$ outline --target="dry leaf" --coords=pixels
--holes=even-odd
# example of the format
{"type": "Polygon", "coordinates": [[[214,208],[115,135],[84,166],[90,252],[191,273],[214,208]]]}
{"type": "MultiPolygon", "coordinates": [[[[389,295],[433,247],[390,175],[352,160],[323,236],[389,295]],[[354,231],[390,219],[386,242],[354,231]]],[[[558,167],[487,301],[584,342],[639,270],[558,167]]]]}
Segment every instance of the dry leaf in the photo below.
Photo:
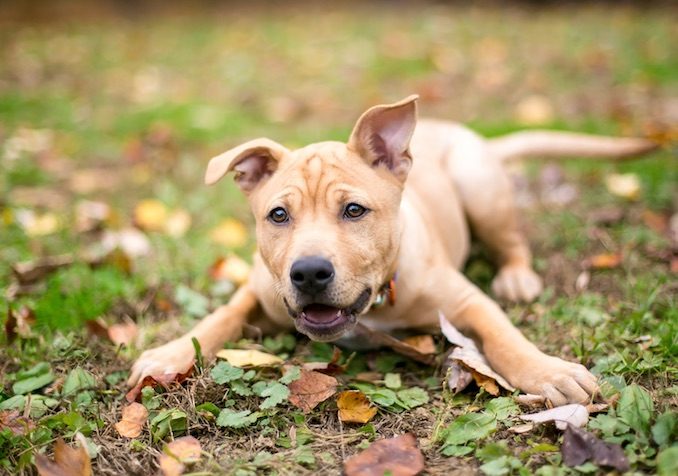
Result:
{"type": "Polygon", "coordinates": [[[589,414],[598,413],[605,411],[611,406],[607,403],[590,403],[586,405],[586,408],[589,414]]]}
{"type": "Polygon", "coordinates": [[[618,267],[622,262],[622,255],[618,253],[612,253],[608,254],[600,254],[589,257],[585,262],[586,267],[589,267],[595,269],[613,269],[618,267]]]}
{"type": "Polygon", "coordinates": [[[283,363],[282,359],[274,355],[255,350],[229,349],[223,349],[216,353],[216,357],[226,360],[230,364],[236,367],[247,367],[251,366],[255,367],[276,366],[283,363]]]}
{"type": "Polygon", "coordinates": [[[473,380],[473,375],[461,364],[457,361],[449,360],[449,358],[445,364],[447,368],[446,373],[448,386],[453,393],[456,394],[464,390],[473,380]]]}
{"type": "Polygon", "coordinates": [[[53,272],[62,267],[69,266],[74,263],[74,259],[72,255],[59,255],[18,263],[11,266],[13,274],[21,285],[31,284],[43,279],[53,272]]]}
{"type": "Polygon", "coordinates": [[[419,474],[425,468],[423,455],[418,447],[416,438],[412,434],[408,433],[394,438],[379,440],[373,443],[365,450],[347,459],[344,464],[344,471],[347,476],[382,476],[388,472],[393,476],[413,476],[419,474]]]}
{"type": "Polygon", "coordinates": [[[111,207],[107,203],[85,200],[77,203],[75,210],[75,221],[76,231],[81,233],[90,232],[101,228],[103,224],[111,219],[112,215],[111,207]]]}
{"type": "Polygon", "coordinates": [[[33,311],[26,306],[22,306],[16,313],[8,304],[8,310],[7,319],[5,322],[5,330],[8,342],[12,343],[18,335],[23,338],[31,337],[32,332],[32,326],[37,322],[33,311]]]}
{"type": "Polygon", "coordinates": [[[436,354],[436,349],[435,345],[432,335],[419,335],[417,336],[413,336],[403,339],[403,343],[404,343],[416,349],[423,354],[436,354]]]}
{"type": "Polygon", "coordinates": [[[365,394],[358,390],[342,391],[337,400],[338,414],[339,418],[342,422],[359,423],[363,424],[368,422],[377,414],[377,408],[373,406],[365,394]]]}
{"type": "Polygon", "coordinates": [[[630,200],[636,200],[640,198],[641,190],[641,184],[638,176],[633,173],[628,173],[626,174],[610,174],[605,177],[605,185],[610,193],[616,196],[630,200]]]}
{"type": "Polygon", "coordinates": [[[26,234],[30,237],[38,237],[48,235],[54,233],[60,229],[62,224],[56,214],[49,212],[38,214],[31,210],[19,210],[15,212],[16,220],[23,229],[26,234]]]}
{"type": "Polygon", "coordinates": [[[123,409],[121,420],[115,424],[115,428],[121,436],[132,438],[136,438],[140,435],[149,415],[148,411],[145,406],[139,403],[133,402],[123,409]]]}
{"type": "Polygon", "coordinates": [[[547,97],[538,95],[531,95],[520,101],[515,107],[514,116],[517,121],[523,125],[527,125],[534,126],[547,124],[553,121],[555,115],[553,106],[551,102],[547,97]]]}
{"type": "Polygon", "coordinates": [[[216,243],[224,246],[228,248],[238,248],[247,244],[248,238],[248,233],[246,227],[240,222],[230,218],[223,221],[212,230],[209,235],[211,240],[216,243]]]}
{"type": "Polygon", "coordinates": [[[395,352],[406,356],[416,361],[429,365],[434,365],[436,361],[436,355],[424,354],[417,349],[383,332],[371,329],[359,322],[354,329],[354,336],[359,339],[364,339],[375,346],[384,346],[388,347],[395,352]]]}
{"type": "Polygon", "coordinates": [[[209,272],[212,279],[217,280],[225,279],[233,282],[237,284],[243,284],[248,280],[251,269],[251,265],[236,255],[230,255],[227,257],[218,259],[210,268],[209,272]]]}
{"type": "Polygon", "coordinates": [[[623,450],[620,445],[616,444],[603,442],[592,434],[582,429],[569,425],[565,431],[561,452],[563,458],[563,462],[568,466],[573,467],[578,466],[590,460],[597,465],[613,468],[622,473],[628,471],[630,467],[629,462],[625,455],[623,450]]]}
{"type": "Polygon", "coordinates": [[[101,319],[87,321],[86,324],[89,332],[101,338],[106,339],[117,345],[129,345],[135,340],[138,334],[138,327],[133,321],[129,320],[127,322],[115,324],[109,326],[101,319]]]}
{"type": "Polygon", "coordinates": [[[485,357],[481,354],[473,340],[460,333],[445,317],[442,313],[439,313],[439,319],[441,330],[447,339],[452,343],[459,346],[454,349],[447,359],[459,362],[470,371],[477,384],[493,395],[499,395],[499,390],[498,385],[509,391],[516,390],[503,377],[495,372],[490,366],[485,357]]]}
{"type": "Polygon", "coordinates": [[[69,175],[68,186],[70,190],[78,194],[87,195],[99,191],[112,191],[120,187],[124,181],[124,177],[119,173],[121,169],[95,168],[79,169],[74,171],[69,175]]]}
{"type": "Polygon", "coordinates": [[[163,228],[164,232],[173,237],[178,238],[184,236],[190,228],[192,221],[191,215],[185,209],[174,209],[167,218],[163,228]]]}
{"type": "Polygon", "coordinates": [[[197,439],[191,436],[186,436],[175,439],[165,447],[163,452],[159,457],[159,465],[163,476],[178,476],[182,475],[185,469],[185,465],[198,462],[201,456],[201,444],[197,439]]]}
{"type": "Polygon", "coordinates": [[[134,210],[134,223],[140,228],[149,231],[163,231],[165,227],[168,217],[168,210],[164,203],[156,199],[146,199],[138,203],[134,210]]]}
{"type": "Polygon", "coordinates": [[[4,411],[0,411],[0,432],[7,428],[15,435],[24,435],[33,430],[36,426],[34,422],[20,414],[19,410],[6,410],[4,411]]]}
{"type": "Polygon", "coordinates": [[[319,404],[335,394],[338,383],[337,379],[319,372],[301,369],[301,377],[288,385],[290,391],[289,400],[292,404],[301,409],[304,413],[308,413],[319,404]]]}
{"type": "Polygon", "coordinates": [[[535,413],[526,415],[520,415],[520,418],[525,421],[530,421],[538,423],[550,422],[553,421],[558,429],[565,430],[569,424],[575,427],[582,427],[586,425],[588,421],[589,413],[584,405],[574,404],[570,404],[535,413]]]}
{"type": "Polygon", "coordinates": [[[543,395],[525,394],[514,396],[515,401],[520,404],[532,408],[543,408],[546,404],[546,399],[543,395]]]}
{"type": "Polygon", "coordinates": [[[193,362],[190,367],[185,372],[181,373],[176,372],[159,375],[146,376],[131,389],[126,395],[126,400],[129,402],[137,401],[141,395],[141,391],[144,387],[151,386],[156,387],[161,386],[167,390],[172,383],[180,384],[189,377],[193,372],[193,362]]]}
{"type": "Polygon", "coordinates": [[[507,429],[511,432],[517,434],[522,434],[526,433],[530,431],[535,427],[534,423],[530,422],[531,423],[527,423],[513,426],[507,429]]]}
{"type": "Polygon", "coordinates": [[[669,221],[670,217],[668,215],[660,213],[648,209],[644,209],[642,213],[642,219],[644,224],[659,234],[665,234],[669,229],[669,221]]]}
{"type": "Polygon", "coordinates": [[[60,438],[56,442],[54,452],[54,461],[50,460],[47,456],[40,454],[35,454],[35,462],[39,476],[91,476],[92,474],[90,459],[86,449],[82,445],[76,449],[69,446],[60,438]]]}

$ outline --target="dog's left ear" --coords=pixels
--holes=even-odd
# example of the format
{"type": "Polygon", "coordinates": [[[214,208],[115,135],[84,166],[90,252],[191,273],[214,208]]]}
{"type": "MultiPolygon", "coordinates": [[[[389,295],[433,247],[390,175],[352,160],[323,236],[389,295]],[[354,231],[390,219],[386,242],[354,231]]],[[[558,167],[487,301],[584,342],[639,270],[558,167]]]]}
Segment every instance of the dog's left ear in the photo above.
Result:
{"type": "Polygon", "coordinates": [[[361,116],[355,126],[348,142],[348,147],[363,157],[371,166],[375,167],[383,165],[389,169],[399,180],[404,182],[413,162],[409,150],[410,140],[415,129],[417,116],[416,105],[417,95],[412,95],[396,103],[372,107],[361,116]]]}

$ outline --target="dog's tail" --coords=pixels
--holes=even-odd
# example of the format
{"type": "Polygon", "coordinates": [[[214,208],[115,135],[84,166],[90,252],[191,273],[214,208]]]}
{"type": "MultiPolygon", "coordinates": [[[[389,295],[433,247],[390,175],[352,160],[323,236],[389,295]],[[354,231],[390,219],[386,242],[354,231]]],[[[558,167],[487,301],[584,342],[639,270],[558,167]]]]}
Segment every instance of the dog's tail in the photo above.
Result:
{"type": "Polygon", "coordinates": [[[575,133],[540,130],[533,130],[514,133],[488,140],[488,144],[491,154],[503,161],[520,158],[546,158],[587,157],[599,159],[611,159],[618,160],[631,159],[656,149],[658,144],[648,139],[638,138],[617,138],[575,133]]]}

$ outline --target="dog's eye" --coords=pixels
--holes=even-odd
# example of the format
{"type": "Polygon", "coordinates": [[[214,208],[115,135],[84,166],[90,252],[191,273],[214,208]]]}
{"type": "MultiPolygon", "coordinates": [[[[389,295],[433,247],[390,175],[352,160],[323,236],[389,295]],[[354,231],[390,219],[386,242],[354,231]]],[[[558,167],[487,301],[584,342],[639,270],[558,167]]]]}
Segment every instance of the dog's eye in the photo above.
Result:
{"type": "Polygon", "coordinates": [[[289,216],[286,210],[282,207],[279,207],[272,209],[268,216],[269,220],[276,224],[283,224],[289,221],[289,216]]]}
{"type": "Polygon", "coordinates": [[[360,217],[364,215],[368,210],[364,207],[355,203],[350,203],[345,207],[344,212],[344,217],[350,219],[355,219],[360,217]]]}

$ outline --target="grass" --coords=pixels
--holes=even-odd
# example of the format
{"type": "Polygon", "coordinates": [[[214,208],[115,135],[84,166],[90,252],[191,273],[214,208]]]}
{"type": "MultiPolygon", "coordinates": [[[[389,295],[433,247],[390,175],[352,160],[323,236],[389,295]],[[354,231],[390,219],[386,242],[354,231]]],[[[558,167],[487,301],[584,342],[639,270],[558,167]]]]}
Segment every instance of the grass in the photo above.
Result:
{"type": "MultiPolygon", "coordinates": [[[[247,428],[220,426],[216,417],[223,409],[258,411],[262,396],[236,394],[230,385],[216,383],[207,368],[170,392],[145,391],[142,401],[151,412],[151,424],[134,440],[120,437],[113,428],[124,406],[125,376],[135,356],[144,348],[170,339],[194,324],[202,305],[211,309],[228,298],[228,291],[211,280],[208,270],[218,257],[234,252],[247,260],[254,246],[250,239],[227,248],[209,239],[210,231],[227,216],[253,227],[246,205],[232,185],[204,188],[200,180],[208,158],[245,139],[266,135],[292,146],[325,139],[345,139],[357,115],[368,106],[419,92],[422,114],[466,122],[482,133],[495,135],[531,126],[520,110],[527,97],[544,97],[548,110],[539,112],[544,127],[607,134],[658,134],[675,139],[669,104],[675,102],[678,68],[671,46],[677,42],[670,7],[637,9],[624,6],[532,7],[518,5],[475,7],[432,5],[391,9],[375,4],[324,10],[317,6],[201,11],[179,17],[169,9],[133,22],[117,16],[94,16],[88,23],[57,19],[46,24],[4,21],[0,33],[0,276],[0,309],[32,309],[37,321],[29,334],[11,343],[0,336],[0,408],[20,408],[37,426],[26,435],[16,435],[0,426],[0,473],[34,475],[33,454],[50,451],[57,436],[71,442],[78,431],[87,438],[96,474],[150,474],[166,441],[185,432],[199,438],[206,453],[195,470],[210,474],[340,474],[342,460],[374,440],[410,431],[418,437],[430,474],[449,474],[454,470],[495,474],[576,474],[600,471],[590,464],[573,469],[562,466],[559,450],[563,435],[546,425],[520,436],[510,432],[515,416],[500,417],[489,410],[498,403],[484,391],[468,390],[454,397],[442,390],[440,370],[421,366],[388,352],[355,354],[343,350],[340,362],[351,364],[341,379],[342,389],[357,386],[356,374],[364,370],[400,374],[403,388],[419,387],[428,395],[428,402],[407,409],[383,397],[381,380],[370,391],[380,411],[371,424],[341,425],[331,399],[306,416],[284,402],[269,409],[247,428]],[[149,197],[189,212],[193,222],[183,237],[147,231],[153,252],[149,256],[91,266],[87,254],[101,244],[100,232],[78,232],[76,205],[85,199],[106,202],[113,211],[102,227],[112,231],[131,224],[136,204],[149,197]],[[75,252],[77,264],[57,270],[14,294],[11,266],[21,261],[75,252]],[[136,345],[120,348],[89,335],[83,323],[95,317],[113,323],[131,318],[143,329],[136,345]],[[490,415],[488,434],[446,450],[450,431],[464,414],[490,415]],[[49,234],[27,225],[27,216],[57,220],[49,234]],[[37,380],[28,401],[17,392],[16,383],[37,380]],[[296,443],[288,437],[295,427],[296,443]]],[[[613,392],[637,402],[649,395],[653,408],[638,428],[629,428],[626,413],[612,409],[590,421],[589,429],[608,441],[622,443],[635,473],[657,473],[659,463],[675,454],[676,380],[678,322],[675,277],[668,266],[677,246],[661,223],[675,211],[675,144],[641,161],[615,165],[574,161],[557,166],[528,165],[526,192],[537,198],[525,212],[525,223],[547,291],[533,305],[504,305],[512,320],[545,351],[592,366],[613,392]],[[636,202],[612,196],[603,181],[611,173],[635,173],[643,192],[636,202]],[[563,174],[563,183],[579,189],[575,201],[565,204],[549,203],[544,169],[563,174]],[[597,254],[622,252],[623,264],[608,270],[591,270],[587,287],[575,287],[586,259],[597,254]],[[602,208],[615,207],[620,217],[603,224],[595,218],[602,208]],[[661,217],[654,227],[648,216],[661,217]]],[[[307,342],[302,336],[281,336],[258,343],[268,350],[296,360],[330,360],[332,348],[307,342]]],[[[494,270],[478,249],[466,268],[470,277],[487,290],[494,270]]],[[[248,384],[272,382],[281,377],[276,370],[260,370],[248,384]]]]}

